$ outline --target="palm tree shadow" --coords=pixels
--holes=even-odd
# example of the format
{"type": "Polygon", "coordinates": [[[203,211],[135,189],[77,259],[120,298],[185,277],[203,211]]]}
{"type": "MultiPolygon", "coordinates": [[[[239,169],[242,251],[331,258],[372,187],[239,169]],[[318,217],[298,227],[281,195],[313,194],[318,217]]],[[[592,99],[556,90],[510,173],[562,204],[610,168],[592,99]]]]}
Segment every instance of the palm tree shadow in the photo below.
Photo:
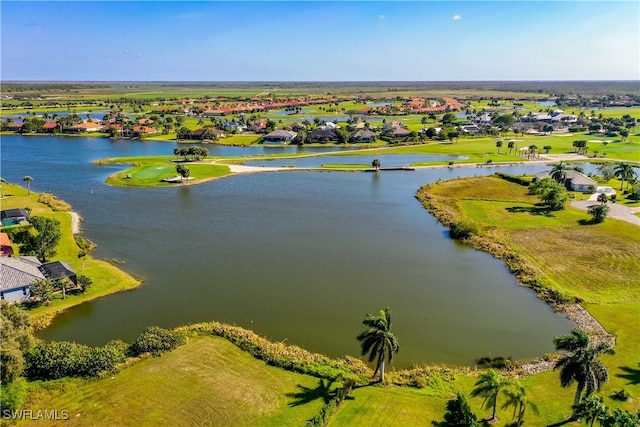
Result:
{"type": "MultiPolygon", "coordinates": [[[[618,368],[626,373],[624,374],[616,374],[617,377],[623,378],[629,381],[628,385],[635,385],[640,384],[640,369],[636,369],[626,366],[622,366],[618,368]]],[[[640,367],[640,362],[639,365],[640,367]]]]}
{"type": "Polygon", "coordinates": [[[291,408],[309,403],[318,399],[322,399],[325,404],[329,402],[335,393],[335,390],[331,390],[334,380],[330,380],[320,379],[317,387],[311,388],[301,385],[296,386],[301,390],[299,392],[287,393],[286,396],[295,399],[288,404],[291,408]]]}
{"type": "Polygon", "coordinates": [[[531,207],[523,206],[515,206],[513,207],[506,208],[507,211],[511,213],[528,213],[536,216],[555,217],[551,212],[552,212],[548,207],[544,206],[535,206],[531,207]]]}

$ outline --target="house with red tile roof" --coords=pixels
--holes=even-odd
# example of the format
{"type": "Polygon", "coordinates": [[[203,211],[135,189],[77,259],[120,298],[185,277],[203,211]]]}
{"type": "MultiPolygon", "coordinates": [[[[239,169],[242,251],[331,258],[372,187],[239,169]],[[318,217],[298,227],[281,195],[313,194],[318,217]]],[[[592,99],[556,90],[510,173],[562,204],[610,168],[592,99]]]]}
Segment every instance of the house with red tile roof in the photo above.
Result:
{"type": "Polygon", "coordinates": [[[10,239],[7,233],[0,233],[0,256],[12,256],[14,253],[10,239]]]}

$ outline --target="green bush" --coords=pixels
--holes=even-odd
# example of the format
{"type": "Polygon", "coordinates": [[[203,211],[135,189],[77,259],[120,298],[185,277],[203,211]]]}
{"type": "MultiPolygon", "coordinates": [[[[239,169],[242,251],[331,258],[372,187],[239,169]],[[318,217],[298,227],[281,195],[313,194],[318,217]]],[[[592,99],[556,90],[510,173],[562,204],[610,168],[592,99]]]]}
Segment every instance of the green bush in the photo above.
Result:
{"type": "Polygon", "coordinates": [[[2,400],[2,411],[16,411],[21,408],[26,398],[27,392],[26,382],[22,379],[17,379],[19,380],[6,384],[2,384],[0,387],[0,393],[2,400]]]}
{"type": "Polygon", "coordinates": [[[30,379],[57,379],[65,377],[94,377],[103,372],[114,370],[117,364],[126,361],[125,346],[118,341],[113,341],[102,347],[91,347],[73,342],[52,342],[38,344],[27,353],[26,357],[25,376],[30,379]]]}
{"type": "Polygon", "coordinates": [[[474,235],[478,235],[478,229],[476,225],[472,223],[467,221],[462,220],[451,224],[450,229],[450,237],[454,239],[460,239],[460,240],[468,238],[474,235]]]}
{"type": "Polygon", "coordinates": [[[523,186],[527,186],[528,187],[531,183],[533,179],[532,177],[528,177],[512,175],[500,172],[496,172],[495,175],[496,176],[509,182],[515,183],[523,186]]]}
{"type": "Polygon", "coordinates": [[[179,332],[176,332],[161,328],[157,326],[152,326],[145,329],[142,333],[130,347],[130,352],[135,356],[145,353],[150,353],[155,357],[159,356],[162,352],[170,351],[186,343],[184,335],[179,332]]]}

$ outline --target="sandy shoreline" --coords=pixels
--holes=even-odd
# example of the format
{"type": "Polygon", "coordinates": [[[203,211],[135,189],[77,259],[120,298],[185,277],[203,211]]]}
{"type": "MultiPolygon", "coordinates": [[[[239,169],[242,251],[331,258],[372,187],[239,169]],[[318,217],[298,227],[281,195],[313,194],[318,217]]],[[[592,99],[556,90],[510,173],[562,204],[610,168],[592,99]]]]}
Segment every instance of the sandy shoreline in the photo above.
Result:
{"type": "Polygon", "coordinates": [[[82,219],[78,213],[71,211],[69,213],[71,217],[71,226],[72,234],[79,234],[81,230],[80,229],[80,223],[82,219]]]}

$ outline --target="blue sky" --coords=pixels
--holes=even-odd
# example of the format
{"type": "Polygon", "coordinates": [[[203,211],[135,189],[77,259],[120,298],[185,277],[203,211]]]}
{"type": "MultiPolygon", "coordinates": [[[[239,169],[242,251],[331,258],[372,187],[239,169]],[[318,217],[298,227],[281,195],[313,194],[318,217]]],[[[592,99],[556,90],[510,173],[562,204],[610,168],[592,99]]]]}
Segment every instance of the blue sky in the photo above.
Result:
{"type": "Polygon", "coordinates": [[[330,2],[291,1],[287,2],[148,1],[130,2],[39,2],[3,0],[1,4],[1,80],[172,81],[377,81],[527,80],[640,80],[640,2],[634,1],[532,1],[330,2]]]}

